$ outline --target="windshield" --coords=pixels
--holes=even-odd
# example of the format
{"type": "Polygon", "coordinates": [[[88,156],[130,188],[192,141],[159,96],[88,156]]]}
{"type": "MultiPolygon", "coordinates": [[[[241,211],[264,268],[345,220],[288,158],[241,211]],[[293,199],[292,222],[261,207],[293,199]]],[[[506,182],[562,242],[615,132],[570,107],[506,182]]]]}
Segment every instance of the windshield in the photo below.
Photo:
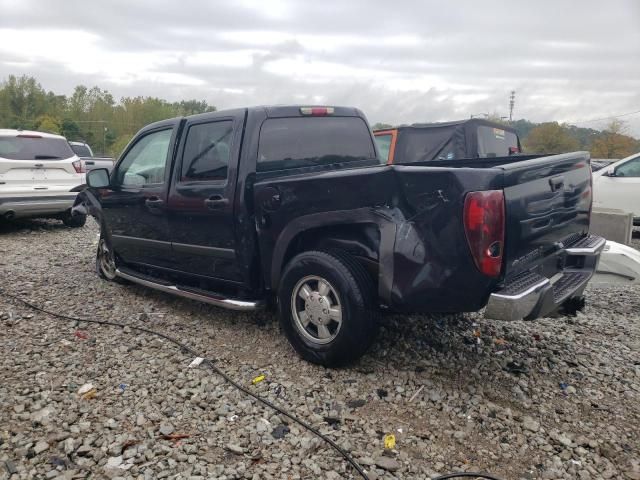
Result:
{"type": "Polygon", "coordinates": [[[9,137],[0,137],[0,156],[6,159],[31,161],[36,160],[52,160],[67,159],[73,157],[74,153],[65,139],[61,138],[54,138],[30,136],[13,136],[9,137]]]}
{"type": "Polygon", "coordinates": [[[505,157],[511,154],[509,147],[518,148],[518,139],[515,133],[498,128],[486,126],[478,126],[478,153],[479,157],[505,157]]]}

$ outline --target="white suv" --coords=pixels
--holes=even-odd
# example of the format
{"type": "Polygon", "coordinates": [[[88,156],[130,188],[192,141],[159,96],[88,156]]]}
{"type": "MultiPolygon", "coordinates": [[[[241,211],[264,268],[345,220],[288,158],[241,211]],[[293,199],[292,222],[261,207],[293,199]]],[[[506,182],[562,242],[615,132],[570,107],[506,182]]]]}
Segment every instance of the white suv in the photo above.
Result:
{"type": "Polygon", "coordinates": [[[31,131],[0,129],[0,219],[8,219],[30,217],[51,217],[60,219],[69,227],[82,227],[87,219],[85,215],[72,215],[71,209],[78,192],[84,188],[85,178],[84,168],[80,160],[73,151],[63,136],[31,131]]]}

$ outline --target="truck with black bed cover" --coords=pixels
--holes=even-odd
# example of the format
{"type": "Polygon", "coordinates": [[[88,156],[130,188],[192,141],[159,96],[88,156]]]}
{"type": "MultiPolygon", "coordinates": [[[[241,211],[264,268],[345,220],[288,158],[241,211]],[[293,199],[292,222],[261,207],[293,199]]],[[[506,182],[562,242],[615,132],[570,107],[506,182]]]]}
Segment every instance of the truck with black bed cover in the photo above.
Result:
{"type": "Polygon", "coordinates": [[[95,267],[104,280],[134,282],[165,292],[232,309],[250,311],[274,304],[289,342],[307,360],[328,366],[342,365],[361,357],[375,337],[380,310],[407,312],[470,312],[485,308],[487,317],[505,320],[532,319],[552,313],[568,302],[579,305],[605,241],[589,233],[592,194],[588,152],[525,159],[513,157],[381,165],[373,136],[365,117],[357,108],[278,106],[243,108],[157,122],[142,129],[124,151],[111,173],[99,168],[88,173],[88,185],[73,210],[92,214],[102,226],[95,267]]]}

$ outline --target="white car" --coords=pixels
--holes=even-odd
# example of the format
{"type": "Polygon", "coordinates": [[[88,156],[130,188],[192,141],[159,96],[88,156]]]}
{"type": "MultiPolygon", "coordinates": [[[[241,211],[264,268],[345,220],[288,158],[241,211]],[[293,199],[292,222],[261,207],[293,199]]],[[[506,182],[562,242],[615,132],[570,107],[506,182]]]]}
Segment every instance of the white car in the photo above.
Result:
{"type": "Polygon", "coordinates": [[[8,219],[31,217],[47,217],[60,218],[68,227],[82,227],[87,219],[85,215],[72,215],[71,210],[78,192],[84,188],[85,180],[84,168],[80,160],[73,151],[64,137],[46,133],[32,131],[0,129],[0,219],[8,219]]]}
{"type": "Polygon", "coordinates": [[[640,225],[640,153],[636,153],[593,173],[593,207],[617,209],[633,213],[634,225],[640,225]]]}

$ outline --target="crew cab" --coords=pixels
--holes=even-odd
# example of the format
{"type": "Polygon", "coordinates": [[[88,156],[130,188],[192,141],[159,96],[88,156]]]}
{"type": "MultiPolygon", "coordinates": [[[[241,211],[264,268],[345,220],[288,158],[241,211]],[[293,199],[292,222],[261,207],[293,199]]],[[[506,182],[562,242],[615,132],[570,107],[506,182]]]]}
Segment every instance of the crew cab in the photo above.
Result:
{"type": "Polygon", "coordinates": [[[0,220],[31,217],[47,217],[58,218],[71,227],[82,227],[87,217],[80,214],[73,215],[71,209],[79,192],[84,188],[85,177],[80,160],[71,149],[66,139],[62,136],[41,132],[21,130],[0,129],[0,220]]]}
{"type": "Polygon", "coordinates": [[[96,258],[97,273],[106,280],[135,282],[165,292],[236,310],[250,311],[277,304],[280,322],[291,344],[305,359],[328,366],[341,365],[361,357],[374,338],[380,309],[404,312],[469,312],[486,308],[488,317],[508,320],[531,319],[551,313],[567,302],[580,300],[605,241],[588,233],[591,207],[591,176],[588,153],[582,152],[519,161],[514,158],[473,159],[473,166],[459,159],[432,166],[426,163],[380,165],[374,137],[363,114],[355,108],[279,106],[220,111],[157,122],[142,129],[126,148],[110,175],[104,168],[88,172],[88,186],[74,208],[94,215],[102,227],[96,258]]]}
{"type": "Polygon", "coordinates": [[[520,153],[522,149],[519,137],[514,128],[495,122],[478,118],[448,122],[417,124],[373,131],[380,151],[381,160],[389,164],[428,161],[496,157],[504,157],[520,153]]]}

